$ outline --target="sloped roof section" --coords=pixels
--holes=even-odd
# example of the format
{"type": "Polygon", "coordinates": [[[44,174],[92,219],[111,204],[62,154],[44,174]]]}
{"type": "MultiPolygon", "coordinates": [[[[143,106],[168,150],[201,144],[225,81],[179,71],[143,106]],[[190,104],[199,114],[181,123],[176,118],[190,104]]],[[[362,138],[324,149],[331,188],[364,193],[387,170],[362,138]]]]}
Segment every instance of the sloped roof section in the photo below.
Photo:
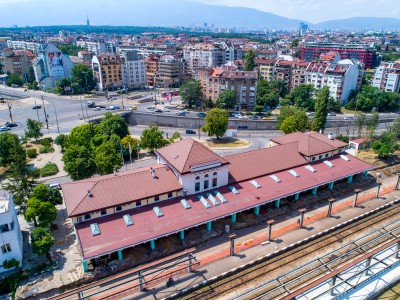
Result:
{"type": "Polygon", "coordinates": [[[325,135],[314,132],[303,133],[301,132],[296,132],[288,134],[270,139],[275,142],[281,145],[296,142],[298,142],[298,151],[302,154],[306,156],[311,156],[336,150],[338,148],[348,145],[344,143],[335,139],[331,140],[327,137],[325,135]]]}
{"type": "Polygon", "coordinates": [[[167,162],[175,169],[182,174],[190,172],[192,167],[209,163],[214,162],[219,162],[223,165],[229,162],[205,146],[198,142],[192,139],[185,139],[181,141],[167,146],[157,150],[156,154],[160,156],[167,162]]]}
{"type": "Polygon", "coordinates": [[[253,151],[246,152],[224,157],[230,163],[229,170],[229,182],[231,183],[238,182],[270,174],[298,166],[307,163],[306,159],[298,152],[298,142],[295,142],[253,151]]]}
{"type": "Polygon", "coordinates": [[[160,165],[153,166],[155,177],[152,176],[149,167],[142,168],[118,173],[114,176],[113,174],[91,178],[75,182],[66,183],[62,185],[63,193],[69,217],[81,215],[90,212],[98,211],[106,208],[128,203],[166,193],[182,189],[181,185],[172,171],[166,166],[160,165]]]}

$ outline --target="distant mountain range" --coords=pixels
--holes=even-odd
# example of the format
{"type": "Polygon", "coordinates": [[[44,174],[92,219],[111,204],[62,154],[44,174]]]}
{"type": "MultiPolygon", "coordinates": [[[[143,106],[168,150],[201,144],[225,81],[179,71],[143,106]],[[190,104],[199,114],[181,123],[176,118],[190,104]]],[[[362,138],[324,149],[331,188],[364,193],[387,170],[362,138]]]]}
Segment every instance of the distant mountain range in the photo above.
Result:
{"type": "Polygon", "coordinates": [[[369,30],[392,29],[400,29],[400,19],[363,17],[340,20],[333,20],[315,24],[300,20],[286,18],[270,13],[248,8],[211,5],[204,4],[181,0],[157,0],[129,1],[123,0],[99,1],[95,4],[91,1],[74,0],[64,1],[60,6],[53,1],[47,0],[39,1],[19,1],[12,3],[0,3],[0,27],[10,27],[14,25],[22,26],[55,25],[72,25],[85,24],[87,14],[92,25],[156,26],[174,27],[179,26],[203,26],[206,22],[210,27],[213,23],[215,27],[230,27],[254,29],[298,29],[300,21],[308,24],[310,28],[323,29],[362,29],[369,30]]]}

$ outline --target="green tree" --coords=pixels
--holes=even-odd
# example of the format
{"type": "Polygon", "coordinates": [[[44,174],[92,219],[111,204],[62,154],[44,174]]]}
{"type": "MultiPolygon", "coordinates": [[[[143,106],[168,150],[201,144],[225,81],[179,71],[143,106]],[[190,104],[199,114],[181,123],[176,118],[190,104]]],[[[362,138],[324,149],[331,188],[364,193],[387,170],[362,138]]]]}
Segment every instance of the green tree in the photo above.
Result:
{"type": "Polygon", "coordinates": [[[326,86],[319,91],[318,91],[315,103],[315,115],[311,127],[312,130],[317,132],[321,130],[324,131],[328,112],[327,109],[329,97],[329,88],[326,86]]]}
{"type": "Polygon", "coordinates": [[[27,126],[27,130],[25,130],[25,135],[27,139],[31,139],[33,138],[37,141],[39,137],[43,136],[43,134],[41,132],[41,122],[33,120],[28,118],[26,125],[27,126]]]}
{"type": "Polygon", "coordinates": [[[54,90],[54,92],[60,95],[62,95],[73,94],[72,87],[72,83],[71,79],[67,77],[63,77],[61,80],[56,82],[56,86],[54,90]]]}
{"type": "Polygon", "coordinates": [[[26,76],[26,81],[30,84],[32,84],[35,79],[35,77],[34,70],[32,65],[30,65],[28,71],[25,76],[26,76]]]}
{"type": "Polygon", "coordinates": [[[6,166],[12,163],[13,162],[13,158],[11,155],[12,151],[15,151],[16,148],[21,147],[18,135],[12,133],[6,132],[0,134],[0,166],[6,166]]]}
{"type": "Polygon", "coordinates": [[[287,84],[286,84],[284,80],[280,79],[276,79],[271,82],[271,87],[272,91],[278,94],[279,94],[280,97],[285,97],[288,92],[287,84]]]}
{"type": "Polygon", "coordinates": [[[217,108],[212,108],[207,114],[205,120],[206,121],[204,126],[202,127],[202,131],[208,134],[208,136],[211,136],[215,135],[218,139],[224,135],[227,129],[228,125],[228,118],[229,114],[226,110],[217,108]]]}
{"type": "Polygon", "coordinates": [[[20,262],[14,258],[13,258],[9,260],[4,260],[3,263],[3,268],[6,269],[16,268],[17,272],[19,272],[19,268],[20,262]]]}
{"type": "Polygon", "coordinates": [[[164,139],[163,134],[163,132],[158,129],[158,126],[150,126],[150,128],[143,131],[141,137],[141,148],[147,149],[151,151],[149,152],[154,152],[155,149],[158,149],[168,144],[168,141],[164,139]]]}
{"type": "Polygon", "coordinates": [[[25,212],[24,216],[27,222],[33,221],[36,226],[46,227],[56,219],[57,215],[57,210],[54,204],[46,201],[42,201],[36,197],[32,197],[28,199],[27,205],[27,209],[25,212]]]}
{"type": "Polygon", "coordinates": [[[68,141],[68,135],[60,134],[55,138],[55,144],[56,144],[61,147],[61,150],[63,153],[67,145],[68,141]]]}
{"type": "Polygon", "coordinates": [[[206,104],[206,107],[211,109],[212,107],[213,109],[214,104],[211,97],[209,97],[206,104]]]}
{"type": "Polygon", "coordinates": [[[290,100],[294,105],[300,108],[306,109],[308,111],[314,111],[314,102],[313,100],[314,86],[309,84],[303,84],[293,88],[293,89],[291,93],[286,96],[286,98],[290,100]]]}
{"type": "Polygon", "coordinates": [[[78,126],[74,127],[68,136],[68,138],[67,149],[70,145],[74,145],[83,146],[89,147],[91,140],[96,134],[97,133],[95,125],[91,124],[85,124],[78,126]]]}
{"type": "Polygon", "coordinates": [[[77,83],[78,85],[78,93],[86,92],[89,91],[93,90],[96,86],[96,82],[93,75],[93,70],[88,66],[84,64],[76,64],[78,65],[74,65],[71,71],[72,77],[72,82],[77,83]]]}
{"type": "Polygon", "coordinates": [[[290,48],[293,48],[291,49],[298,47],[299,43],[299,39],[295,38],[297,39],[294,39],[292,40],[290,48]]]}
{"type": "Polygon", "coordinates": [[[0,61],[0,74],[3,74],[4,72],[2,63],[0,61]]]}
{"type": "Polygon", "coordinates": [[[6,84],[7,86],[16,85],[21,87],[22,85],[23,87],[24,82],[23,78],[16,73],[13,73],[7,77],[6,84]]]}
{"type": "Polygon", "coordinates": [[[271,84],[272,83],[269,83],[267,79],[262,79],[258,80],[257,85],[256,100],[258,105],[273,107],[275,107],[279,102],[280,94],[279,96],[280,90],[280,81],[278,84],[274,83],[274,89],[271,84]]]}
{"type": "Polygon", "coordinates": [[[355,114],[355,124],[357,128],[358,136],[361,137],[363,132],[363,129],[367,122],[367,118],[366,114],[362,113],[359,113],[355,114]]]}
{"type": "Polygon", "coordinates": [[[371,146],[375,153],[377,153],[380,158],[387,158],[390,154],[395,152],[398,148],[398,147],[397,143],[395,143],[393,134],[386,132],[381,136],[381,138],[380,139],[372,143],[372,146],[371,146]]]}
{"type": "Polygon", "coordinates": [[[105,115],[105,116],[98,126],[97,127],[99,132],[104,135],[109,136],[113,134],[117,134],[121,139],[129,134],[128,126],[126,120],[121,116],[117,114],[115,115],[109,112],[108,111],[105,115]]]}
{"type": "Polygon", "coordinates": [[[48,255],[49,252],[54,243],[54,239],[51,234],[49,230],[47,228],[37,227],[32,231],[31,236],[32,247],[33,253],[37,254],[38,255],[48,255]]]}
{"type": "Polygon", "coordinates": [[[68,145],[68,147],[64,153],[62,158],[64,162],[64,169],[68,174],[72,180],[78,180],[90,177],[95,174],[96,170],[96,166],[93,159],[91,149],[85,145],[80,146],[74,144],[68,145]]]}
{"type": "Polygon", "coordinates": [[[179,91],[180,97],[181,95],[182,102],[190,108],[191,108],[195,105],[196,107],[200,107],[200,105],[199,101],[201,100],[202,96],[202,87],[200,81],[196,80],[189,80],[180,86],[179,91]]]}
{"type": "Polygon", "coordinates": [[[340,112],[341,110],[340,102],[335,99],[334,98],[330,96],[328,99],[327,110],[329,112],[340,112]]]}
{"type": "Polygon", "coordinates": [[[259,105],[256,105],[253,110],[255,112],[258,114],[262,114],[261,113],[263,109],[263,106],[259,105]]]}
{"type": "Polygon", "coordinates": [[[72,56],[77,56],[79,51],[84,51],[85,49],[81,47],[71,44],[64,44],[66,45],[62,45],[58,46],[58,49],[63,53],[72,56]]]}
{"type": "Polygon", "coordinates": [[[95,163],[98,174],[103,175],[112,173],[114,168],[118,169],[122,166],[123,160],[120,152],[116,151],[115,147],[111,141],[107,141],[99,146],[94,152],[95,158],[95,163]]]}
{"type": "Polygon", "coordinates": [[[295,108],[291,108],[290,111],[291,114],[284,118],[279,128],[281,130],[286,134],[299,131],[304,132],[310,129],[310,123],[305,111],[301,109],[295,108]]]}
{"type": "Polygon", "coordinates": [[[47,185],[43,184],[39,184],[33,188],[33,192],[32,197],[34,197],[38,199],[43,202],[49,202],[53,204],[54,205],[61,205],[63,202],[62,197],[60,191],[54,188],[49,188],[47,185]]]}
{"type": "Polygon", "coordinates": [[[251,49],[249,49],[246,54],[245,58],[244,67],[244,71],[253,71],[255,67],[255,61],[254,63],[255,55],[255,54],[253,50],[251,49]]]}
{"type": "Polygon", "coordinates": [[[233,109],[235,104],[236,104],[236,94],[234,90],[224,89],[219,95],[216,101],[216,107],[224,109],[233,109]]]}
{"type": "Polygon", "coordinates": [[[134,138],[129,135],[128,135],[121,139],[121,143],[124,150],[125,156],[129,158],[129,150],[130,148],[132,152],[135,152],[132,154],[134,157],[138,154],[136,154],[139,149],[138,147],[140,147],[140,143],[139,139],[134,138]]]}
{"type": "Polygon", "coordinates": [[[176,131],[176,133],[175,131],[171,137],[170,137],[169,141],[170,143],[174,143],[176,140],[180,140],[178,141],[182,140],[182,137],[180,133],[176,131]]]}
{"type": "Polygon", "coordinates": [[[379,124],[379,114],[378,112],[374,112],[371,117],[372,118],[367,119],[366,126],[369,139],[370,137],[371,139],[374,135],[374,133],[379,124]]]}

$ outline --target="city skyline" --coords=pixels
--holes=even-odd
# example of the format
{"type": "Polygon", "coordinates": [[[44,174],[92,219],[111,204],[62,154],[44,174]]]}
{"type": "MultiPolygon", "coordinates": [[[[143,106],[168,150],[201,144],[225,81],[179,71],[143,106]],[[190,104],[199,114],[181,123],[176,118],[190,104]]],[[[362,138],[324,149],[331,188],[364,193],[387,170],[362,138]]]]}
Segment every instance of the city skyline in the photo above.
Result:
{"type": "MultiPolygon", "coordinates": [[[[89,0],[82,3],[77,0],[70,0],[67,5],[62,6],[62,14],[59,7],[53,5],[54,1],[46,0],[0,0],[0,27],[6,27],[16,25],[20,26],[53,25],[59,24],[78,25],[86,20],[86,14],[93,21],[93,25],[103,25],[107,24],[114,25],[125,25],[140,26],[144,24],[135,24],[135,17],[130,20],[131,24],[127,24],[125,18],[117,19],[115,14],[122,7],[129,9],[134,14],[136,10],[145,7],[148,3],[157,4],[155,0],[144,3],[129,3],[119,1],[107,2],[89,0]],[[111,13],[105,18],[101,9],[106,7],[111,13]],[[9,13],[14,9],[18,11],[17,15],[9,13]]],[[[397,18],[400,14],[400,3],[395,0],[339,0],[335,1],[331,0],[322,1],[314,0],[253,0],[244,2],[237,0],[176,0],[168,2],[179,10],[179,6],[189,2],[200,4],[217,5],[232,7],[244,7],[274,14],[287,18],[303,20],[313,24],[325,21],[359,17],[397,18]]],[[[151,26],[151,17],[146,24],[151,26]]],[[[182,20],[182,25],[188,25],[184,20],[182,20]]],[[[205,14],[204,21],[208,21],[205,14]]],[[[152,7],[161,7],[161,4],[152,7]]],[[[157,26],[162,24],[154,24],[157,26]]]]}

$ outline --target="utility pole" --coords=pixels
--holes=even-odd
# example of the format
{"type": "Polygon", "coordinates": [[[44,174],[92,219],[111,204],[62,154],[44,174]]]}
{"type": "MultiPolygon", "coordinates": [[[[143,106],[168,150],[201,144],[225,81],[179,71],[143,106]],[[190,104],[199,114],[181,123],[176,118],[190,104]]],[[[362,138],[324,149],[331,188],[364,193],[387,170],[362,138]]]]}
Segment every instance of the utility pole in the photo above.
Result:
{"type": "Polygon", "coordinates": [[[58,134],[60,134],[59,125],[58,120],[57,113],[55,105],[54,106],[55,115],[56,119],[57,129],[58,134]]]}
{"type": "Polygon", "coordinates": [[[36,102],[36,98],[35,100],[35,104],[37,115],[38,122],[40,122],[40,120],[37,106],[36,102]]]}
{"type": "Polygon", "coordinates": [[[83,120],[84,118],[84,113],[82,101],[81,95],[79,96],[80,98],[81,107],[82,115],[83,120]]]}
{"type": "Polygon", "coordinates": [[[43,108],[44,112],[46,125],[48,133],[50,133],[48,123],[48,116],[45,109],[44,98],[45,97],[41,96],[43,108]]]}
{"type": "Polygon", "coordinates": [[[13,119],[11,110],[11,106],[8,99],[5,101],[7,101],[8,111],[9,109],[9,114],[11,122],[13,122],[13,119]]]}

